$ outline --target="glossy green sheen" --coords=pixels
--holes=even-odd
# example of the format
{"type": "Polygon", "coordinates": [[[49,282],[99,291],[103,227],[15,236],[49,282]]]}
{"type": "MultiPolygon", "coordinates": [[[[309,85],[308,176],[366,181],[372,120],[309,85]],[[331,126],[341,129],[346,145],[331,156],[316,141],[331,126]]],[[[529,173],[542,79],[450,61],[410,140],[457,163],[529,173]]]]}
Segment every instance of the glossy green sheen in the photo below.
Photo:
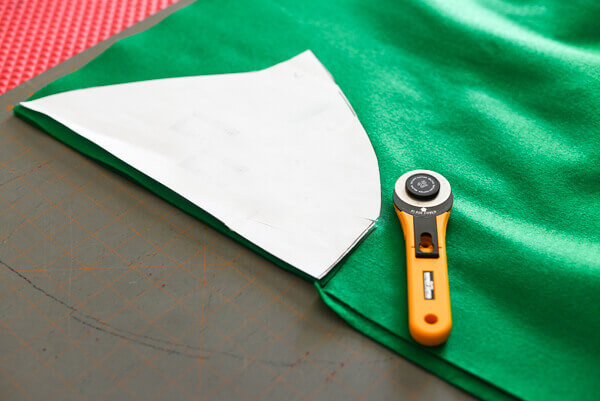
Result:
{"type": "MultiPolygon", "coordinates": [[[[265,68],[310,48],[329,69],[353,106],[370,137],[379,161],[383,199],[381,217],[374,232],[327,279],[316,285],[326,303],[358,329],[450,381],[485,399],[594,400],[600,392],[600,37],[600,1],[588,1],[366,1],[295,0],[239,2],[202,0],[170,17],[144,33],[120,41],[91,63],[34,94],[34,98],[83,87],[177,76],[247,71],[265,68]],[[447,247],[454,325],[448,344],[434,349],[425,349],[412,342],[407,331],[405,260],[402,232],[393,210],[391,197],[395,180],[403,173],[420,167],[441,172],[452,184],[455,201],[448,229],[447,247]]],[[[91,157],[120,172],[256,250],[252,245],[240,238],[185,200],[50,119],[19,107],[15,113],[91,157]]]]}

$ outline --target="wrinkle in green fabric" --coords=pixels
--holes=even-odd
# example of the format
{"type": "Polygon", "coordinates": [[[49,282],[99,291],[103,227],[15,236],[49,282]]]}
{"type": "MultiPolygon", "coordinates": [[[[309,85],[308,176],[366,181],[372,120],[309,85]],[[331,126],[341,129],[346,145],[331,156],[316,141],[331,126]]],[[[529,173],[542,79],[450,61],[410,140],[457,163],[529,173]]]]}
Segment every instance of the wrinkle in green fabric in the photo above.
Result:
{"type": "MultiPolygon", "coordinates": [[[[357,0],[321,1],[256,1],[252,3],[201,1],[170,17],[149,31],[118,42],[90,64],[35,93],[34,98],[78,88],[176,76],[238,72],[265,68],[310,48],[335,77],[369,134],[379,160],[383,198],[382,214],[375,230],[323,282],[315,283],[325,302],[356,328],[451,382],[490,401],[516,397],[531,400],[594,400],[600,389],[600,178],[600,106],[600,7],[596,1],[400,1],[362,2],[357,0]],[[448,228],[447,245],[454,327],[447,345],[432,349],[420,347],[411,340],[407,327],[405,263],[402,234],[390,200],[395,181],[403,172],[422,167],[440,172],[452,183],[455,201],[448,228]]],[[[48,118],[17,106],[15,113],[89,156],[113,168],[186,211],[260,252],[252,244],[238,237],[202,211],[48,118]]]]}

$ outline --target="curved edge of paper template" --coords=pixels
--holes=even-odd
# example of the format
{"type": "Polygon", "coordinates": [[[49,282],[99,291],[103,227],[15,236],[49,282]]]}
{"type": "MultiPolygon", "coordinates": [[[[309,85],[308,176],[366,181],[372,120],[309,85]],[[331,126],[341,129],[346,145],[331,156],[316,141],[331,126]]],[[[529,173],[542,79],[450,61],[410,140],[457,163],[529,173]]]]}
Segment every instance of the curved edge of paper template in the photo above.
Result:
{"type": "MultiPolygon", "coordinates": [[[[329,249],[322,246],[318,236],[313,238],[312,243],[305,240],[314,236],[298,231],[297,238],[304,238],[304,252],[309,255],[314,251],[315,256],[311,259],[290,254],[289,250],[273,241],[267,241],[259,233],[271,235],[274,226],[235,213],[231,206],[227,209],[214,207],[214,202],[205,204],[203,198],[190,198],[185,191],[181,192],[176,186],[171,192],[177,192],[179,196],[195,204],[198,208],[231,231],[253,243],[259,248],[299,270],[303,271],[317,279],[321,279],[345,257],[373,229],[381,211],[380,178],[376,154],[367,134],[349,103],[329,72],[309,49],[292,58],[262,70],[232,74],[223,74],[242,76],[271,70],[276,74],[287,76],[296,76],[300,74],[314,77],[319,81],[329,82],[333,94],[338,93],[351,114],[350,120],[354,127],[349,140],[360,143],[361,157],[365,161],[365,170],[370,178],[365,188],[369,189],[370,199],[358,203],[352,202],[342,208],[343,212],[336,219],[345,216],[344,221],[353,219],[344,235],[335,235],[337,243],[332,242],[329,249]]],[[[58,126],[43,128],[56,138],[55,132],[69,133],[58,139],[91,157],[101,149],[106,153],[101,156],[103,160],[114,159],[111,167],[121,171],[135,170],[133,180],[137,182],[164,182],[162,193],[169,184],[142,166],[128,160],[124,153],[113,153],[110,147],[105,148],[102,142],[97,141],[86,133],[84,126],[44,107],[44,100],[67,94],[63,93],[42,98],[30,102],[22,102],[15,111],[16,115],[26,116],[25,110],[39,114],[30,116],[29,121],[39,119],[42,115],[55,122],[58,126]],[[98,149],[91,149],[92,142],[98,149]]],[[[364,194],[365,190],[362,185],[348,186],[340,201],[345,204],[344,199],[364,199],[357,192],[364,194]]],[[[125,86],[151,84],[155,80],[113,85],[108,85],[116,88],[125,86]]],[[[174,80],[205,78],[203,77],[176,77],[158,80],[163,83],[174,80]]],[[[87,88],[68,92],[74,95],[98,88],[87,88]]],[[[338,210],[337,202],[332,204],[330,199],[327,207],[331,210],[338,210]]],[[[336,224],[327,229],[335,233],[336,224]]],[[[106,91],[108,86],[98,87],[106,91]]],[[[86,92],[88,98],[92,95],[86,92]]],[[[165,197],[159,192],[159,196],[165,197]]]]}
{"type": "Polygon", "coordinates": [[[318,281],[314,284],[322,300],[329,307],[352,327],[372,339],[378,342],[412,362],[420,366],[444,380],[482,399],[490,401],[513,401],[520,399],[516,396],[508,393],[491,383],[478,377],[447,361],[417,344],[407,340],[391,332],[384,327],[369,319],[327,291],[318,281]]]}

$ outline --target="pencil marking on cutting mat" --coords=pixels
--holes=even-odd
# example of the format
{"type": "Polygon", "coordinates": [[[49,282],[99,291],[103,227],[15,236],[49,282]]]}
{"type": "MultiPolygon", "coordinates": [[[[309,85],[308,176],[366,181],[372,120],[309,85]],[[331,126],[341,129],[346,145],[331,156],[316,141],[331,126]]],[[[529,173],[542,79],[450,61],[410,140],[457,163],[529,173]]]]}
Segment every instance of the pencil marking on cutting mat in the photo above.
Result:
{"type": "Polygon", "coordinates": [[[24,281],[33,288],[48,298],[67,308],[74,312],[78,312],[83,314],[86,319],[97,322],[97,324],[71,314],[68,317],[83,325],[124,340],[171,354],[175,354],[194,359],[203,358],[201,355],[183,351],[174,350],[164,346],[153,344],[147,341],[140,340],[140,338],[151,341],[167,344],[173,347],[181,347],[187,349],[200,351],[201,347],[196,347],[184,344],[174,343],[168,341],[134,333],[123,329],[116,328],[90,315],[84,314],[75,307],[56,297],[37,285],[25,276],[11,266],[0,260],[0,264],[8,269],[24,281]],[[106,329],[103,325],[113,330],[106,329]]]}
{"type": "MultiPolygon", "coordinates": [[[[188,352],[175,350],[162,346],[143,341],[137,338],[142,338],[151,341],[163,343],[176,347],[182,347],[188,349],[200,351],[201,347],[196,347],[184,344],[175,344],[161,339],[157,339],[149,336],[141,335],[111,326],[90,315],[84,315],[85,317],[113,330],[112,331],[71,314],[69,317],[75,321],[83,325],[118,338],[170,354],[183,356],[187,358],[199,359],[204,359],[205,356],[188,352]],[[127,335],[118,333],[117,330],[127,334],[127,335]]],[[[69,304],[59,299],[34,283],[29,279],[11,266],[0,260],[0,264],[8,269],[24,281],[30,286],[48,298],[75,312],[83,313],[69,304]]],[[[293,367],[307,356],[310,352],[307,353],[296,361],[292,363],[280,361],[276,361],[257,358],[257,361],[269,366],[276,367],[293,367]]],[[[225,355],[241,360],[246,358],[245,356],[230,352],[217,349],[213,352],[218,354],[225,355]]],[[[392,357],[381,359],[381,361],[387,361],[396,357],[392,357]]],[[[324,360],[316,359],[322,362],[326,360],[324,360]]]]}

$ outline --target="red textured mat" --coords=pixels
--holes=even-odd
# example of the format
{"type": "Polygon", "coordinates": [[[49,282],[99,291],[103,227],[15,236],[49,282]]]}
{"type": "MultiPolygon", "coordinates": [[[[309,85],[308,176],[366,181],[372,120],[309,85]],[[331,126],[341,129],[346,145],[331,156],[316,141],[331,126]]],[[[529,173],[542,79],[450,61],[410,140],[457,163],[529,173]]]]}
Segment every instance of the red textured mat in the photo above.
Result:
{"type": "Polygon", "coordinates": [[[5,92],[49,68],[99,42],[173,3],[178,0],[4,0],[0,0],[0,94],[5,92]]]}

